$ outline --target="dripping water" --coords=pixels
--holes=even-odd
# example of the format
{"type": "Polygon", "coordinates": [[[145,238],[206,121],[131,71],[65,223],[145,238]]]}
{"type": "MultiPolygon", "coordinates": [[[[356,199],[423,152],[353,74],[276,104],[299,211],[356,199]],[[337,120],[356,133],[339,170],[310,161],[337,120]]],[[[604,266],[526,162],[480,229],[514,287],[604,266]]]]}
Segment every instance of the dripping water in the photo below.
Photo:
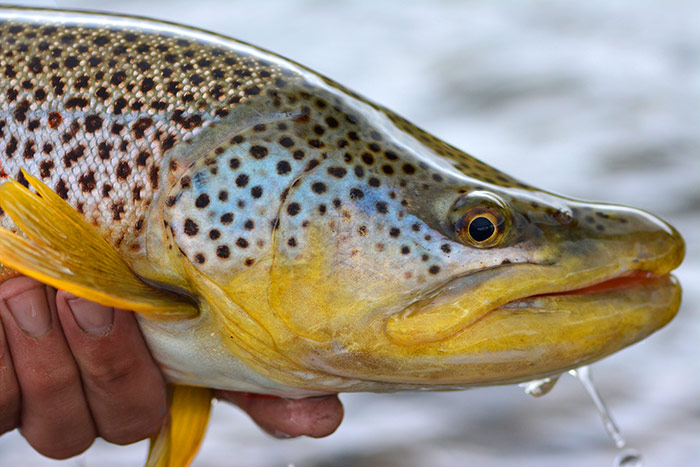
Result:
{"type": "Polygon", "coordinates": [[[534,397],[540,397],[550,392],[558,380],[559,379],[559,375],[555,376],[542,379],[534,380],[527,382],[519,384],[519,387],[523,388],[525,393],[534,397]]]}
{"type": "Polygon", "coordinates": [[[604,426],[609,436],[618,448],[623,451],[615,458],[614,467],[642,467],[642,456],[636,449],[626,449],[627,443],[620,430],[612,418],[608,409],[601,397],[591,378],[589,366],[583,366],[576,369],[569,370],[569,373],[580,381],[593,401],[601,417],[604,426]]]}

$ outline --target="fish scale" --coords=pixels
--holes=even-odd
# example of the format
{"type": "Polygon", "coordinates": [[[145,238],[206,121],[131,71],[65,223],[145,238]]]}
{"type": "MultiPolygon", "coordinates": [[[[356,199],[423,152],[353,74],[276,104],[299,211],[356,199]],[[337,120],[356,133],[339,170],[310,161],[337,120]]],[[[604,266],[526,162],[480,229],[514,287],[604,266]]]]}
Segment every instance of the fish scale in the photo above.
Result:
{"type": "MultiPolygon", "coordinates": [[[[123,19],[116,25],[105,16],[56,13],[46,17],[40,11],[4,10],[0,15],[0,48],[4,52],[0,64],[4,80],[3,91],[0,95],[0,118],[3,176],[22,179],[19,169],[24,168],[41,179],[81,212],[114,243],[129,233],[153,198],[161,183],[164,154],[180,141],[190,138],[213,120],[224,118],[232,108],[269,89],[288,86],[289,78],[282,78],[281,67],[246,53],[247,46],[223,49],[222,39],[151,22],[146,24],[136,19],[123,19]]],[[[2,221],[4,226],[12,225],[6,216],[2,221]]]]}

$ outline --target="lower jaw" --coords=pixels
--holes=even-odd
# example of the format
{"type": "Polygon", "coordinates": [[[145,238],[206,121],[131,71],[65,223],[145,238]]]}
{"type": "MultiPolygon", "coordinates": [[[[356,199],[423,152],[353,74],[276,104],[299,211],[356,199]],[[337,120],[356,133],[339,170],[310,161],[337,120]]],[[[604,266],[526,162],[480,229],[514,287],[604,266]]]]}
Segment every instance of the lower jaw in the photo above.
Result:
{"type": "MultiPolygon", "coordinates": [[[[500,384],[518,382],[560,373],[576,367],[594,362],[637,342],[665,326],[677,313],[680,303],[680,287],[673,276],[665,275],[642,281],[638,285],[581,294],[562,294],[531,297],[511,302],[492,311],[479,320],[452,337],[434,345],[440,353],[452,355],[449,361],[469,368],[471,383],[484,384],[500,384]]],[[[454,374],[460,374],[459,368],[453,368],[454,374]]]]}

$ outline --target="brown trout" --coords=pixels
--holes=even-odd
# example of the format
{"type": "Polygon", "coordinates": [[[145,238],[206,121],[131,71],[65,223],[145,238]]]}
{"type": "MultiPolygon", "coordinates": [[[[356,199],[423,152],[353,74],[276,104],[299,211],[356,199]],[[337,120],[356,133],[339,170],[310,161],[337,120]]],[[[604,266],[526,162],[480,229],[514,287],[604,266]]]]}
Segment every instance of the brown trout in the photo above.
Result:
{"type": "Polygon", "coordinates": [[[576,201],[539,190],[492,168],[418,128],[392,112],[295,63],[258,48],[205,31],[134,17],[67,11],[3,8],[0,12],[0,175],[5,181],[0,187],[0,255],[4,278],[21,273],[104,304],[134,310],[153,354],[173,387],[170,420],[152,444],[148,465],[184,465],[194,456],[208,420],[212,388],[298,397],[347,391],[390,391],[515,383],[555,375],[602,358],[649,335],[673,318],[680,304],[680,286],[669,273],[683,261],[684,243],[675,229],[646,212],[625,207],[576,201]]]}

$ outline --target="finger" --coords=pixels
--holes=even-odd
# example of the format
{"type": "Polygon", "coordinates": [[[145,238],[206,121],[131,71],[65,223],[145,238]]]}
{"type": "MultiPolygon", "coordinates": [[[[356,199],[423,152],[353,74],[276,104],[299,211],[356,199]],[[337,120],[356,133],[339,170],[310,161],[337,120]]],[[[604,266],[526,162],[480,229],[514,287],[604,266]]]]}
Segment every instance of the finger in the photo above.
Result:
{"type": "Polygon", "coordinates": [[[73,456],[88,448],[96,436],[94,425],[83,392],[77,366],[66,342],[56,314],[54,290],[26,277],[10,279],[0,287],[0,312],[21,393],[21,433],[40,454],[55,458],[65,458],[73,456]]]}
{"type": "Polygon", "coordinates": [[[343,418],[343,406],[336,395],[316,397],[295,400],[280,398],[274,398],[252,394],[226,391],[217,391],[216,396],[234,403],[242,409],[264,430],[274,436],[281,438],[299,437],[303,435],[318,438],[330,435],[336,430],[343,418]]]}
{"type": "Polygon", "coordinates": [[[0,435],[6,432],[10,431],[19,426],[20,416],[20,393],[7,343],[2,325],[2,320],[0,320],[0,435]]]}
{"type": "Polygon", "coordinates": [[[108,441],[119,444],[128,444],[152,436],[161,427],[167,411],[166,392],[164,380],[143,339],[135,318],[131,312],[112,309],[59,290],[56,302],[58,313],[68,343],[79,368],[87,400],[99,435],[108,441]]]}

